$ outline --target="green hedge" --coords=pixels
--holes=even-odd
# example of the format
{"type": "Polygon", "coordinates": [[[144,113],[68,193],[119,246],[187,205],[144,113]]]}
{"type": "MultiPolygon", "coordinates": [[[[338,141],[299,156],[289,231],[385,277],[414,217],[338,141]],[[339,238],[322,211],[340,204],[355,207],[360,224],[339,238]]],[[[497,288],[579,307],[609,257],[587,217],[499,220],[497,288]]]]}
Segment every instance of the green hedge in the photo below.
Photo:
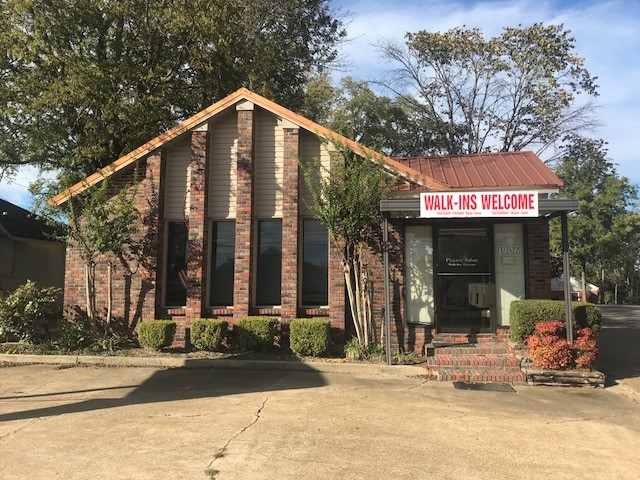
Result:
{"type": "Polygon", "coordinates": [[[138,334],[138,340],[141,345],[159,350],[159,349],[170,346],[172,344],[174,335],[176,330],[176,323],[169,320],[148,320],[140,322],[137,328],[138,334]]]}
{"type": "Polygon", "coordinates": [[[227,321],[212,319],[197,319],[191,323],[190,332],[190,341],[197,349],[202,350],[215,351],[220,349],[222,342],[225,337],[227,331],[228,325],[227,321]]]}
{"type": "Polygon", "coordinates": [[[258,350],[263,351],[272,347],[274,343],[279,323],[277,318],[261,316],[243,317],[238,322],[238,326],[239,342],[241,349],[245,350],[254,351],[258,350]]]}
{"type": "MultiPolygon", "coordinates": [[[[553,320],[565,322],[565,305],[563,300],[531,300],[523,300],[513,301],[510,306],[510,334],[512,339],[522,342],[532,333],[537,323],[553,320]]],[[[600,308],[593,304],[582,302],[572,302],[572,316],[575,329],[590,327],[596,332],[600,331],[602,318],[600,308]]]]}
{"type": "Polygon", "coordinates": [[[299,318],[291,321],[290,326],[290,347],[293,352],[298,355],[313,356],[319,356],[327,354],[331,345],[330,336],[330,321],[319,318],[299,318]]]}

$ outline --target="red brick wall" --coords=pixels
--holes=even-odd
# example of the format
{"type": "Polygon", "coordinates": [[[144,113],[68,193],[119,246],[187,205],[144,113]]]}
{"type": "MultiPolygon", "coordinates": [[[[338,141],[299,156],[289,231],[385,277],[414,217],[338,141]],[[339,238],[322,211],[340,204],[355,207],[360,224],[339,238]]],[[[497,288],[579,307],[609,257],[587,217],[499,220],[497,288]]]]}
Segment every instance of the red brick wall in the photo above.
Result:
{"type": "Polygon", "coordinates": [[[298,273],[299,209],[299,168],[297,159],[299,148],[299,133],[298,128],[284,128],[283,193],[282,243],[281,316],[282,322],[289,322],[298,316],[298,273]]]}
{"type": "Polygon", "coordinates": [[[549,224],[546,218],[532,219],[526,222],[527,249],[527,255],[528,267],[527,265],[528,298],[537,299],[547,299],[551,298],[551,287],[550,283],[551,275],[549,241],[549,224]]]}
{"type": "Polygon", "coordinates": [[[253,231],[252,210],[254,155],[254,110],[239,110],[237,115],[238,127],[237,170],[236,244],[235,249],[234,286],[234,319],[236,320],[249,315],[249,307],[251,300],[251,280],[253,231]]]}

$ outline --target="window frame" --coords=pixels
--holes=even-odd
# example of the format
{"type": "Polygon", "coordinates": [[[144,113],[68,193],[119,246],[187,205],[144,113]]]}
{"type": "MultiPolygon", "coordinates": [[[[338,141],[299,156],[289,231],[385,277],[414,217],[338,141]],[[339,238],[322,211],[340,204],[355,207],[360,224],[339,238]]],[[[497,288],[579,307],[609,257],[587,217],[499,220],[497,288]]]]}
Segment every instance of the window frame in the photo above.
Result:
{"type": "Polygon", "coordinates": [[[330,264],[331,260],[330,255],[331,247],[328,229],[327,230],[327,303],[322,305],[311,305],[303,303],[304,255],[304,236],[305,230],[304,225],[305,221],[310,220],[320,222],[316,217],[303,217],[299,219],[299,225],[298,254],[298,303],[300,308],[311,309],[329,309],[330,297],[329,295],[330,291],[330,264]]]}
{"type": "Polygon", "coordinates": [[[259,309],[280,309],[282,305],[282,245],[283,243],[282,218],[256,218],[254,221],[254,225],[252,253],[252,269],[251,282],[252,288],[251,295],[251,301],[250,305],[254,308],[259,309]],[[260,223],[265,221],[274,222],[279,222],[280,226],[280,304],[261,304],[257,302],[258,284],[258,276],[259,270],[258,265],[260,253],[260,223]]]}
{"type": "Polygon", "coordinates": [[[234,249],[233,258],[234,265],[232,277],[232,281],[235,285],[235,267],[236,245],[235,233],[236,223],[236,218],[231,219],[209,219],[208,242],[209,243],[207,252],[208,256],[207,268],[206,301],[207,308],[218,309],[233,309],[234,305],[233,294],[232,297],[231,305],[222,305],[212,304],[211,299],[211,293],[213,269],[213,252],[216,241],[212,236],[214,223],[233,223],[234,229],[234,249]]]}
{"type": "MultiPolygon", "coordinates": [[[[189,225],[189,221],[185,219],[164,219],[163,246],[162,280],[161,308],[165,309],[186,309],[186,299],[185,301],[185,305],[168,305],[166,301],[167,291],[168,262],[169,244],[169,225],[172,223],[181,223],[186,225],[187,233],[187,245],[185,253],[185,258],[188,269],[188,245],[189,225]]],[[[186,293],[188,297],[188,291],[186,293]]]]}

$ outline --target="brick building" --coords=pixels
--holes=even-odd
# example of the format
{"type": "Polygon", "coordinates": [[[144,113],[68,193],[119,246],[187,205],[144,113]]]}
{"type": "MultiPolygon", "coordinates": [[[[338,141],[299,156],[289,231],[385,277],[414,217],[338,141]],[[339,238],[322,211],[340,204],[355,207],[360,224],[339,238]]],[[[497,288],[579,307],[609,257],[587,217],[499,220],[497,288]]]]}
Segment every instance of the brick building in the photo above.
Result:
{"type": "MultiPolygon", "coordinates": [[[[546,196],[562,187],[561,181],[531,152],[443,157],[392,159],[367,149],[248,90],[241,89],[119,159],[110,166],[50,200],[59,205],[110,175],[114,193],[138,174],[136,205],[141,215],[140,257],[117,266],[114,276],[114,317],[131,329],[140,319],[169,318],[178,322],[177,341],[184,343],[191,319],[216,315],[233,323],[246,315],[277,315],[285,324],[293,318],[307,316],[328,317],[337,334],[349,329],[344,280],[339,258],[329,243],[326,228],[313,218],[306,205],[311,199],[297,163],[319,161],[318,175],[325,175],[334,160],[326,139],[338,140],[357,153],[375,155],[406,184],[381,205],[389,238],[389,289],[384,288],[383,254],[375,252],[372,266],[374,317],[380,328],[388,307],[395,347],[421,350],[436,332],[503,335],[509,323],[508,305],[515,298],[549,298],[550,292],[548,217],[555,212],[546,196]],[[503,199],[505,192],[533,192],[537,203],[534,217],[473,217],[456,212],[434,218],[421,217],[420,207],[425,194],[438,193],[473,195],[488,191],[503,199]]],[[[68,315],[83,315],[84,295],[84,266],[72,244],[68,247],[64,296],[68,315]]],[[[106,292],[99,291],[98,310],[106,309],[106,292]]],[[[106,265],[98,265],[97,279],[106,279],[106,265]]]]}

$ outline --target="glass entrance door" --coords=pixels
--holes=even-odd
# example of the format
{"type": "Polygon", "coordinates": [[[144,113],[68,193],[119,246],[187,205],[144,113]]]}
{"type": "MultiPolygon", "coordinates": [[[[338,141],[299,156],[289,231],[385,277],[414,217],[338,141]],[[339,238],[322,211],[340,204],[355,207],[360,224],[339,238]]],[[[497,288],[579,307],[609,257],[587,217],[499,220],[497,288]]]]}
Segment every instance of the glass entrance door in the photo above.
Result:
{"type": "Polygon", "coordinates": [[[493,327],[491,313],[494,303],[494,290],[489,232],[487,228],[440,228],[437,234],[436,265],[436,291],[437,327],[438,331],[490,331],[493,327]]]}

